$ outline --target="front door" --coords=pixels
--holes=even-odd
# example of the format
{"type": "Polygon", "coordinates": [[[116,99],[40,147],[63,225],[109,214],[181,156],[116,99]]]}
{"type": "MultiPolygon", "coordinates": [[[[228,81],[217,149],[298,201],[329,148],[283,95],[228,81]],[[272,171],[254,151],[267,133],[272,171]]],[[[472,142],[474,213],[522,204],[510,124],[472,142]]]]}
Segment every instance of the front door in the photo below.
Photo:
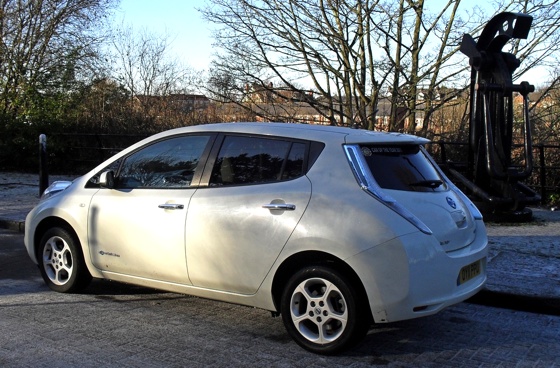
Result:
{"type": "Polygon", "coordinates": [[[117,173],[114,189],[102,188],[92,197],[88,214],[88,240],[93,263],[99,270],[170,282],[189,284],[185,250],[185,221],[190,199],[196,190],[196,183],[192,182],[198,177],[199,163],[204,151],[209,145],[210,135],[177,136],[141,148],[124,159],[117,173]]]}
{"type": "Polygon", "coordinates": [[[101,189],[93,198],[90,206],[88,228],[91,257],[94,265],[100,270],[164,281],[183,283],[188,283],[184,244],[184,232],[187,207],[194,190],[171,190],[153,189],[115,190],[101,189]]]}

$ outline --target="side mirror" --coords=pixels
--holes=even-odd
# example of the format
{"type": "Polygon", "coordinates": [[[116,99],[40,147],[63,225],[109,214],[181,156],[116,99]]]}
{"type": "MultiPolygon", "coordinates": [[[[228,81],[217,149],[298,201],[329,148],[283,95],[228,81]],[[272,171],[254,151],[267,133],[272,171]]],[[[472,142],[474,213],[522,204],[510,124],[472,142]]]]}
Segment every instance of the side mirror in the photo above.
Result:
{"type": "Polygon", "coordinates": [[[113,189],[114,187],[114,175],[113,171],[105,171],[100,174],[99,181],[99,185],[104,188],[113,189]]]}

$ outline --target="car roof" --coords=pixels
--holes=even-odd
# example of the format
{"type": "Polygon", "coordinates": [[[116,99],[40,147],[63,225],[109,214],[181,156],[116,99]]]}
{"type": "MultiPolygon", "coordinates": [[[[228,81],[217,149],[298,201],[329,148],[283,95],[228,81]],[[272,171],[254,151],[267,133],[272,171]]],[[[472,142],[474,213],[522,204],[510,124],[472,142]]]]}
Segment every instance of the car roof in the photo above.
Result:
{"type": "Polygon", "coordinates": [[[244,122],[236,122],[234,123],[223,123],[207,124],[178,128],[158,134],[161,137],[178,134],[183,134],[195,132],[221,132],[254,134],[296,138],[310,140],[316,140],[328,143],[344,143],[351,144],[355,143],[404,144],[424,144],[430,141],[424,138],[402,133],[392,133],[342,127],[323,125],[292,123],[244,122]]]}

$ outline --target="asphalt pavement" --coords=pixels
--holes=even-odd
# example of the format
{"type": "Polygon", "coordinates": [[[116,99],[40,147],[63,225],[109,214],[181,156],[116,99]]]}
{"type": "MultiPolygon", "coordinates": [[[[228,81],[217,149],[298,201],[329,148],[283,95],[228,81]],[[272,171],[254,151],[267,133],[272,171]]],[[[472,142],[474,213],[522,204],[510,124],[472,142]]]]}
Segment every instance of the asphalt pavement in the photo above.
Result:
{"type": "MultiPolygon", "coordinates": [[[[547,208],[533,208],[533,221],[529,223],[515,224],[504,224],[486,223],[489,240],[488,279],[485,290],[473,298],[474,302],[515,309],[554,314],[560,314],[560,211],[553,211],[547,208]]],[[[26,214],[39,202],[39,176],[35,174],[28,174],[8,172],[0,172],[0,228],[20,232],[24,231],[26,214]]],[[[50,183],[59,180],[70,180],[74,177],[54,175],[49,178],[50,183]]]]}

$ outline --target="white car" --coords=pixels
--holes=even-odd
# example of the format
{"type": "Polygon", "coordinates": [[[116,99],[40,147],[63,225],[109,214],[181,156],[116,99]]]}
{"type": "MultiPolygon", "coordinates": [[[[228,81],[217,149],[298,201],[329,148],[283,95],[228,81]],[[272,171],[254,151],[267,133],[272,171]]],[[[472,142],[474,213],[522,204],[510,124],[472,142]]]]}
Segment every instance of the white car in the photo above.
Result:
{"type": "Polygon", "coordinates": [[[372,323],[384,323],[431,315],[480,291],[486,280],[487,237],[481,214],[468,198],[447,179],[422,146],[429,141],[415,136],[324,126],[280,123],[229,123],[185,127],[157,134],[126,149],[73,182],[54,183],[26,218],[25,241],[27,251],[51,289],[61,292],[78,292],[93,278],[102,278],[256,307],[281,315],[288,332],[299,345],[315,353],[332,354],[362,339],[372,323]]]}

